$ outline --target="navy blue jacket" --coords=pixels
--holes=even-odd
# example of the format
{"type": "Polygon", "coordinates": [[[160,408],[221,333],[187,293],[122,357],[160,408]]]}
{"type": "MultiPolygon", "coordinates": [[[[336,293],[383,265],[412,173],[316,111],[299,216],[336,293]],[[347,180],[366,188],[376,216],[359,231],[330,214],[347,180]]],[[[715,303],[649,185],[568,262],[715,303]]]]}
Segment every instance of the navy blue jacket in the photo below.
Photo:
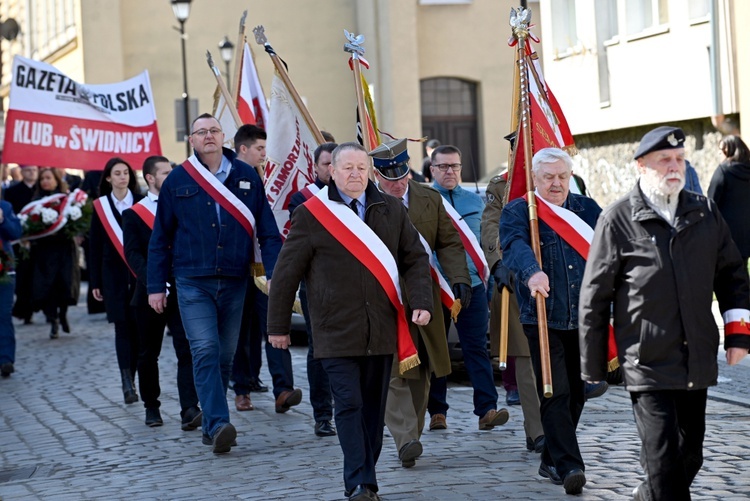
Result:
{"type": "MultiPolygon", "coordinates": [[[[307,200],[302,192],[298,191],[291,196],[288,206],[289,216],[290,214],[290,220],[294,210],[300,205],[301,205],[307,200]]],[[[316,176],[314,183],[320,190],[327,185],[324,183],[316,176]]]]}
{"type": "MultiPolygon", "coordinates": [[[[549,277],[550,293],[546,301],[548,328],[564,330],[573,330],[578,328],[578,312],[580,287],[586,263],[581,255],[540,219],[539,227],[543,269],[539,267],[530,245],[530,238],[527,200],[520,198],[511,202],[503,209],[500,221],[500,242],[503,248],[503,263],[515,273],[517,296],[520,309],[520,323],[525,324],[537,324],[536,302],[531,296],[527,284],[530,277],[541,270],[549,277]]],[[[564,207],[575,213],[593,229],[602,210],[593,199],[580,195],[569,193],[564,207]]]]}
{"type": "MultiPolygon", "coordinates": [[[[163,292],[169,276],[182,277],[204,277],[208,276],[245,277],[249,276],[254,254],[252,240],[238,221],[224,209],[220,209],[221,219],[217,217],[215,200],[179,165],[166,178],[161,188],[154,228],[149,244],[147,280],[149,294],[163,292]]],[[[232,167],[224,185],[250,209],[256,221],[256,236],[259,242],[267,278],[271,279],[273,271],[282,242],[272,211],[267,201],[262,182],[255,169],[238,159],[233,151],[223,148],[223,155],[232,161],[232,167]],[[250,188],[239,188],[243,183],[250,183],[250,188]]]]}

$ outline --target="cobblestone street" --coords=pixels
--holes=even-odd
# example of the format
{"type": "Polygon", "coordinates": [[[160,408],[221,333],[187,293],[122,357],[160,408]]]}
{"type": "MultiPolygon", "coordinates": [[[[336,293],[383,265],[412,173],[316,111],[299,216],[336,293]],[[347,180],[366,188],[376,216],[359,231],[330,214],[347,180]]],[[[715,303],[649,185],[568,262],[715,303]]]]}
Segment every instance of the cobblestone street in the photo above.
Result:
{"type": "MultiPolygon", "coordinates": [[[[0,496],[1,500],[160,499],[343,499],[342,458],[336,438],[315,438],[305,372],[306,348],[293,347],[296,384],[304,390],[303,403],[285,414],[275,414],[272,393],[251,394],[256,411],[238,413],[230,400],[231,418],[238,431],[237,446],[228,454],[216,456],[201,441],[200,431],[181,432],[176,387],[176,363],[170,337],[165,337],[161,360],[162,405],[163,427],[146,428],[142,404],[123,405],[115,356],[113,329],[101,315],[87,316],[83,306],[69,311],[73,332],[51,341],[40,313],[32,326],[17,325],[16,373],[0,382],[0,496]]],[[[413,469],[402,469],[388,431],[378,466],[380,493],[385,500],[508,500],[566,499],[563,489],[538,476],[539,456],[526,451],[520,407],[510,407],[511,419],[507,425],[488,432],[477,431],[477,418],[471,412],[471,388],[451,383],[449,391],[449,430],[423,434],[424,453],[413,469]]],[[[750,478],[746,475],[750,464],[750,363],[747,359],[740,366],[729,368],[722,362],[720,386],[710,390],[704,465],[693,486],[693,499],[744,500],[750,498],[750,478]]],[[[627,393],[620,386],[586,405],[579,431],[588,482],[579,500],[631,500],[631,491],[643,476],[638,461],[639,444],[627,393]]],[[[262,378],[271,381],[264,366],[262,378]]]]}

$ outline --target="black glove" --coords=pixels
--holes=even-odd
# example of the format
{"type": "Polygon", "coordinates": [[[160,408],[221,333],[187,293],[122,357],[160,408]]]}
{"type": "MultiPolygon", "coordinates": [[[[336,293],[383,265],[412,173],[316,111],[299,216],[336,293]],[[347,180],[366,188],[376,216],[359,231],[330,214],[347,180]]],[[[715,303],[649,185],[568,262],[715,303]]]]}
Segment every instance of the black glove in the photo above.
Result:
{"type": "Polygon", "coordinates": [[[462,283],[454,284],[452,288],[455,299],[460,300],[462,309],[467,308],[470,303],[472,296],[472,289],[469,285],[462,283]]]}
{"type": "Polygon", "coordinates": [[[498,292],[502,292],[502,288],[506,288],[510,294],[513,294],[515,290],[514,284],[515,280],[514,273],[502,263],[502,259],[495,264],[493,271],[493,275],[497,286],[498,292]]]}

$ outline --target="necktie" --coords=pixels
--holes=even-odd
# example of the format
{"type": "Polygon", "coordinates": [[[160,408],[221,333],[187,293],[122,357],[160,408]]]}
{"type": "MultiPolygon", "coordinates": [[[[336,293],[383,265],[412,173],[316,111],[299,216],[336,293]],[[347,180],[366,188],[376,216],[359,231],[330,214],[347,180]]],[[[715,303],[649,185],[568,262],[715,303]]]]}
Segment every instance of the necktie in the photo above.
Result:
{"type": "Polygon", "coordinates": [[[352,200],[349,205],[349,206],[358,217],[359,217],[358,207],[358,203],[357,199],[352,199],[352,200]]]}

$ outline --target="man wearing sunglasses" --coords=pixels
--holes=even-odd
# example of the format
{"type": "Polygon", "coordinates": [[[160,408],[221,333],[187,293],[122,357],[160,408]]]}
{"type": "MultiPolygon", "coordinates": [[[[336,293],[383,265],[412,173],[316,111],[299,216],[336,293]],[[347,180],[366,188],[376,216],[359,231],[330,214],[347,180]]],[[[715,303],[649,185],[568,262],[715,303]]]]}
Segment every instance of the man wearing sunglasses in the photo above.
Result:
{"type": "Polygon", "coordinates": [[[239,333],[244,299],[252,263],[262,262],[266,271],[269,287],[276,259],[281,246],[281,239],[260,178],[254,168],[237,158],[234,152],[223,147],[224,134],[218,121],[209,114],[203,114],[192,123],[190,141],[195,153],[174,170],[162,185],[149,251],[147,275],[150,306],[160,314],[167,304],[166,285],[171,269],[180,293],[178,303],[193,359],[195,385],[203,412],[203,444],[212,445],[214,453],[227,453],[235,443],[236,431],[230,422],[226,394],[239,333]],[[255,253],[254,239],[259,242],[260,252],[255,253]]]}

